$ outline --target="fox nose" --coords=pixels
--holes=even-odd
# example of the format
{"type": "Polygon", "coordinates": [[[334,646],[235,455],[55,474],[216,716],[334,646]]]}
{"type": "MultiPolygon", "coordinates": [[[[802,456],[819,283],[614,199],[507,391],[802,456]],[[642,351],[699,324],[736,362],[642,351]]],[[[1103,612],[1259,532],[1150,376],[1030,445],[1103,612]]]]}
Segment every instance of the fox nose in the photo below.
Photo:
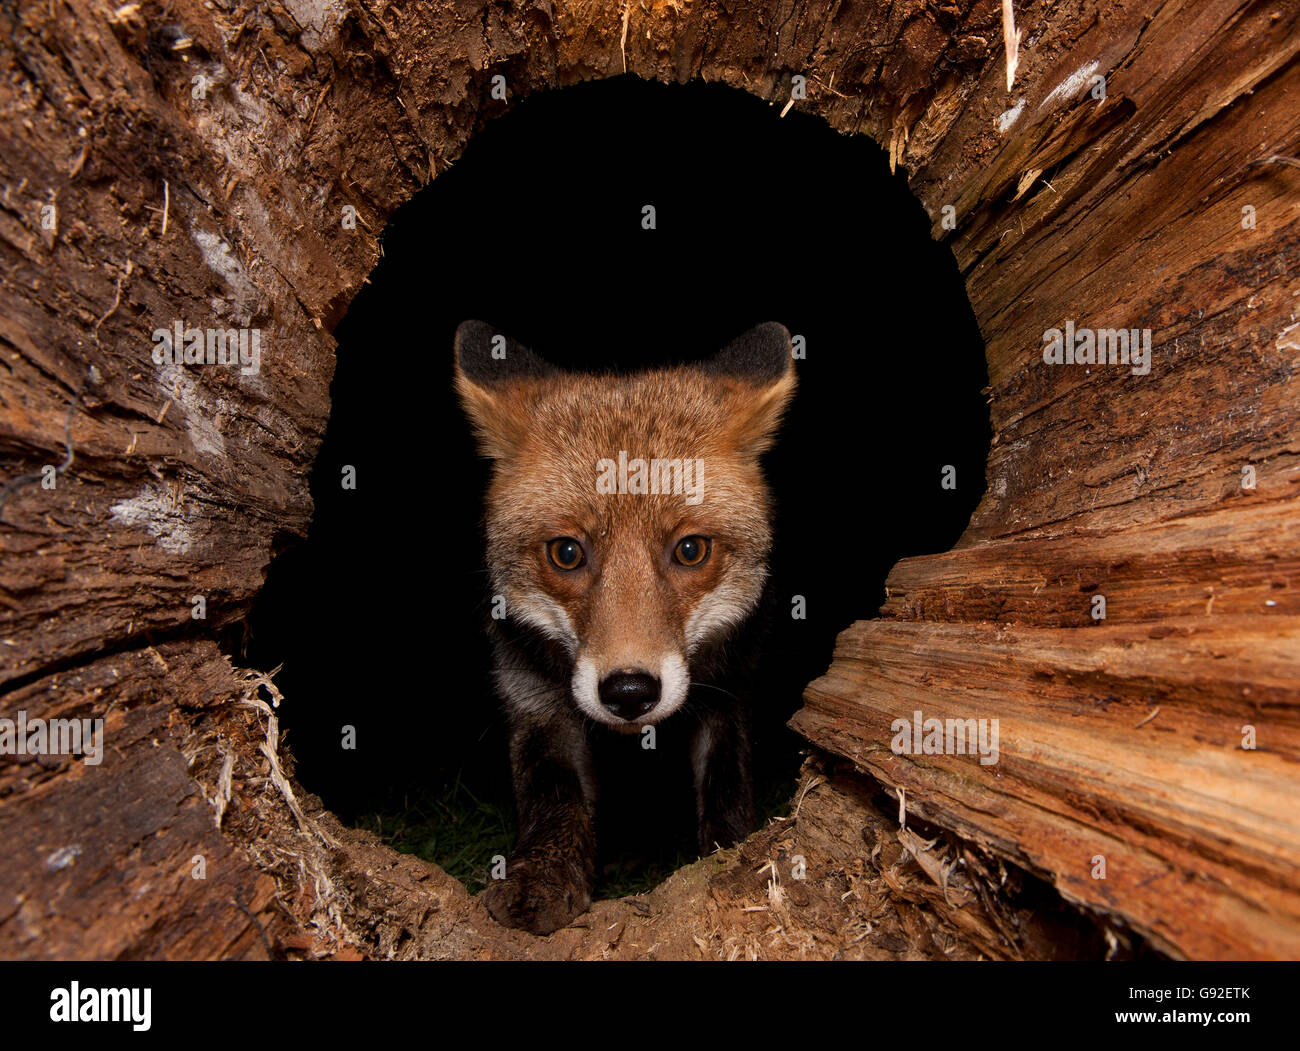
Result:
{"type": "Polygon", "coordinates": [[[599,685],[599,694],[602,704],[612,712],[624,719],[633,719],[650,711],[658,702],[660,695],[660,684],[657,678],[646,673],[620,671],[607,676],[599,685]]]}

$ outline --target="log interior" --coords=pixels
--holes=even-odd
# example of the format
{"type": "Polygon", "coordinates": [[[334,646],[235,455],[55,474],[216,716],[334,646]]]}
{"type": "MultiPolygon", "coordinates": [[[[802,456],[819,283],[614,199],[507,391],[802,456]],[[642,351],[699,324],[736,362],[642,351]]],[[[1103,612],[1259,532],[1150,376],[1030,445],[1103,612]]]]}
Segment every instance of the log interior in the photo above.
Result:
{"type": "MultiPolygon", "coordinates": [[[[1118,941],[1184,957],[1300,957],[1300,437],[1300,290],[1294,266],[1300,246],[1300,9],[1234,0],[1017,5],[1021,38],[1010,91],[999,3],[703,3],[484,5],[301,0],[251,9],[225,0],[119,5],[77,1],[5,9],[0,168],[0,443],[8,479],[74,458],[51,490],[34,483],[7,492],[0,529],[4,714],[105,717],[113,746],[96,772],[79,763],[0,760],[0,957],[459,956],[1040,956],[1065,943],[1008,920],[1019,905],[988,898],[1005,864],[1059,895],[1118,941]],[[986,497],[956,550],[899,564],[882,616],[852,625],[794,725],[830,755],[809,767],[799,816],[729,857],[692,866],[642,912],[603,902],[588,927],[540,941],[497,928],[447,874],[340,827],[301,791],[277,745],[268,689],[234,669],[213,643],[188,641],[193,594],[204,594],[216,623],[237,623],[257,595],[278,536],[304,534],[311,512],[307,478],[329,411],[333,327],[377,260],[379,231],[395,208],[452,164],[475,131],[525,94],[625,72],[660,81],[718,80],[784,106],[795,74],[807,78],[801,108],[886,147],[957,257],[986,343],[994,433],[986,497]],[[197,381],[154,368],[141,318],[263,326],[279,348],[255,378],[220,369],[197,381]],[[890,752],[890,721],[913,712],[1002,718],[1000,764],[890,752]],[[1069,324],[1153,331],[1150,370],[1043,363],[1043,332],[1069,324]],[[897,827],[881,818],[881,783],[962,862],[964,907],[933,883],[899,880],[897,827]],[[776,901],[757,858],[809,851],[809,879],[776,901]],[[497,73],[510,85],[506,103],[489,94],[497,73]],[[768,918],[741,912],[749,900],[767,902],[768,918]],[[1106,597],[1106,620],[1092,620],[1093,596],[1106,597]]],[[[917,320],[918,374],[943,318],[917,320]]]]}

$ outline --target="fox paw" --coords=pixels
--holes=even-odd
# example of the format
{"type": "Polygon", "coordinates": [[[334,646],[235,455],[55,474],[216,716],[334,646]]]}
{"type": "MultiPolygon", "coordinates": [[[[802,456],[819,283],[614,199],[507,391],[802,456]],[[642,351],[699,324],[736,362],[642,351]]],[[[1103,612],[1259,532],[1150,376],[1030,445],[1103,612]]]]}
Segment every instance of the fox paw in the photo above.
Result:
{"type": "Polygon", "coordinates": [[[710,820],[702,820],[698,829],[698,844],[701,856],[707,856],[720,849],[724,849],[733,845],[746,837],[753,826],[753,818],[743,812],[710,820]]]}
{"type": "Polygon", "coordinates": [[[539,935],[545,935],[565,926],[590,906],[590,885],[579,866],[553,857],[524,857],[508,862],[506,879],[493,881],[482,893],[481,899],[493,918],[504,926],[523,929],[539,935]]]}

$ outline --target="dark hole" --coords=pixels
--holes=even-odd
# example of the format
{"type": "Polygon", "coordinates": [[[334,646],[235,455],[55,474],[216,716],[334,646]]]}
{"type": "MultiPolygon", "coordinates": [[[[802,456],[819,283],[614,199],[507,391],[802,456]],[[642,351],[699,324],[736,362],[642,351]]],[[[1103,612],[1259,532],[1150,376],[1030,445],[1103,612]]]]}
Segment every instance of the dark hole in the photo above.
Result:
{"type": "MultiPolygon", "coordinates": [[[[982,342],[950,251],[932,241],[928,218],[874,142],[838,135],[819,120],[718,85],[663,86],[625,77],[531,97],[483,127],[456,164],[396,214],[383,234],[383,258],[341,323],[332,416],[311,482],[317,509],[309,538],[277,557],[255,611],[246,657],[262,669],[284,663],[278,680],[289,700],[281,713],[302,782],[340,814],[482,886],[494,854],[509,852],[511,801],[503,717],[489,681],[491,659],[483,628],[490,612],[480,521],[487,476],[451,387],[453,332],[462,320],[480,317],[560,366],[581,370],[627,369],[704,358],[756,323],[775,319],[806,341],[797,395],[766,469],[779,508],[772,569],[776,615],[757,698],[756,783],[764,817],[789,804],[801,743],[785,726],[808,682],[827,670],[837,632],[880,607],[886,574],[898,558],[947,549],[958,539],[982,493],[989,435],[982,342]],[[657,229],[641,228],[645,204],[656,207],[657,229]],[[340,485],[344,464],[356,468],[356,490],[340,485]],[[804,596],[807,619],[793,618],[794,596],[804,596]],[[345,725],[355,729],[355,749],[343,748],[345,725]],[[955,469],[956,488],[941,485],[946,466],[955,469]]],[[[689,775],[670,790],[652,780],[633,746],[624,763],[637,772],[631,783],[602,797],[602,895],[647,887],[694,854],[689,775]],[[621,806],[641,808],[635,822],[620,822],[621,806]]]]}

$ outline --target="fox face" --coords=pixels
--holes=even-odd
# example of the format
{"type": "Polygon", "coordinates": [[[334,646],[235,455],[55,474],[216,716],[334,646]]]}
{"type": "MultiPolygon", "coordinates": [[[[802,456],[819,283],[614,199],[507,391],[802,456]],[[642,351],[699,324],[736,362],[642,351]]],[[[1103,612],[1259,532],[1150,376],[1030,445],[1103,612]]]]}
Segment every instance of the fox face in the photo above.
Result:
{"type": "Polygon", "coordinates": [[[674,738],[688,744],[695,791],[698,844],[703,852],[736,841],[753,827],[747,699],[722,685],[758,644],[752,616],[766,590],[772,509],[759,462],[795,389],[790,336],[778,323],[757,326],[702,364],[605,377],[564,373],[482,322],[470,321],[456,331],[455,384],[492,471],[486,506],[487,559],[496,617],[489,626],[495,653],[495,680],[509,720],[511,764],[521,832],[504,877],[482,893],[485,905],[499,922],[547,934],[587,908],[594,879],[596,781],[592,732],[634,733],[673,717],[674,738]]]}
{"type": "Polygon", "coordinates": [[[754,609],[765,585],[771,540],[770,503],[759,462],[796,387],[788,332],[777,324],[759,326],[708,363],[606,378],[562,373],[481,322],[467,322],[458,329],[456,384],[484,452],[495,462],[485,516],[492,591],[503,598],[506,613],[549,643],[551,668],[567,671],[570,699],[584,716],[629,732],[660,721],[682,708],[689,690],[693,658],[720,644],[754,609]]]}

